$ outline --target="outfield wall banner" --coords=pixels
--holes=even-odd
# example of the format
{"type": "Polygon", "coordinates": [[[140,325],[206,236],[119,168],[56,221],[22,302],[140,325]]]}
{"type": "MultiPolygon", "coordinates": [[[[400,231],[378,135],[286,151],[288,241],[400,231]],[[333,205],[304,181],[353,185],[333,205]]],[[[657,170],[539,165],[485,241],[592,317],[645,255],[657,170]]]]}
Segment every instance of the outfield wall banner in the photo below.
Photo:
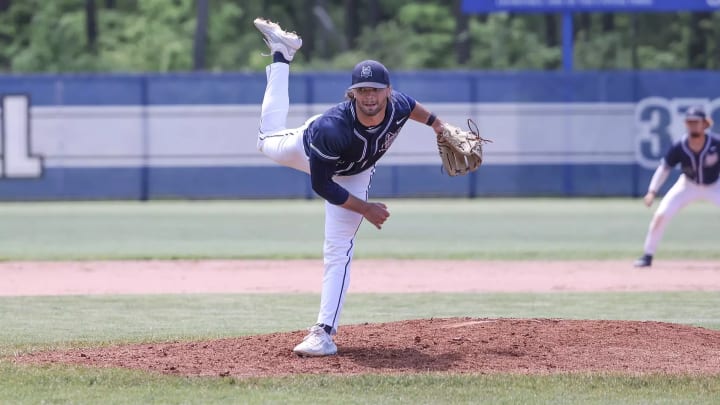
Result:
{"type": "MultiPolygon", "coordinates": [[[[275,165],[256,150],[256,135],[265,80],[260,74],[179,74],[175,75],[73,75],[1,76],[0,133],[0,200],[162,199],[167,198],[314,198],[307,175],[275,165]]],[[[683,135],[683,114],[689,106],[702,105],[720,128],[720,97],[712,90],[720,87],[720,74],[706,72],[588,73],[531,72],[522,73],[474,72],[401,72],[393,75],[394,87],[413,96],[448,121],[462,126],[469,116],[476,120],[483,135],[494,141],[485,148],[485,162],[481,170],[469,176],[452,178],[442,173],[432,131],[424,125],[410,122],[378,166],[371,193],[376,196],[414,197],[419,196],[636,196],[644,194],[650,175],[669,146],[683,135]]],[[[290,85],[291,101],[288,127],[298,126],[309,116],[320,113],[341,100],[349,78],[340,73],[308,73],[293,75],[290,85]]]]}
{"type": "Polygon", "coordinates": [[[689,11],[715,11],[720,9],[720,0],[463,0],[462,7],[463,12],[478,13],[507,12],[538,13],[571,12],[666,12],[689,11]]]}

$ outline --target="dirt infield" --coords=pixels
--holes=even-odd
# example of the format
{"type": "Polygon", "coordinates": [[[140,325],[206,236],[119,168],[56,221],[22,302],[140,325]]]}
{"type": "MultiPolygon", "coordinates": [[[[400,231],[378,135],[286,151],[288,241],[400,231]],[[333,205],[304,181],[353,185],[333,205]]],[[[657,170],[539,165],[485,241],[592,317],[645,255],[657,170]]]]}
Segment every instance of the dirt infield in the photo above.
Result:
{"type": "MultiPolygon", "coordinates": [[[[635,270],[629,261],[468,261],[414,260],[356,260],[353,265],[350,291],[355,293],[454,292],[646,291],[720,291],[720,261],[660,261],[651,269],[635,270]]],[[[322,260],[258,261],[183,261],[28,262],[0,262],[0,296],[49,295],[199,293],[319,293],[322,279],[322,260]]]]}
{"type": "MultiPolygon", "coordinates": [[[[13,358],[13,362],[39,364],[58,363],[105,367],[124,367],[183,376],[268,376],[304,373],[315,374],[408,373],[429,372],[464,373],[542,373],[595,372],[693,374],[720,374],[720,331],[660,322],[594,321],[548,319],[486,319],[454,318],[415,320],[390,323],[343,326],[337,338],[339,355],[320,359],[297,358],[290,350],[304,337],[305,331],[206,341],[141,344],[32,353],[13,358]]],[[[358,260],[354,266],[350,292],[523,292],[584,291],[720,291],[720,263],[707,261],[667,261],[650,269],[634,270],[628,262],[603,261],[589,262],[518,262],[358,260]]],[[[113,294],[176,293],[319,292],[322,272],[320,260],[274,262],[256,261],[84,262],[40,262],[0,263],[0,295],[113,294]]]]}
{"type": "Polygon", "coordinates": [[[615,372],[634,374],[656,373],[677,374],[720,374],[720,332],[682,325],[655,322],[486,319],[455,318],[405,321],[392,323],[345,326],[337,339],[338,355],[327,358],[300,358],[291,353],[291,348],[302,339],[304,332],[283,333],[230,339],[195,342],[127,345],[114,347],[35,353],[22,358],[23,363],[65,363],[102,367],[124,367],[185,376],[231,376],[238,377],[310,374],[415,373],[421,372],[486,373],[508,372],[515,373],[615,372]]]}

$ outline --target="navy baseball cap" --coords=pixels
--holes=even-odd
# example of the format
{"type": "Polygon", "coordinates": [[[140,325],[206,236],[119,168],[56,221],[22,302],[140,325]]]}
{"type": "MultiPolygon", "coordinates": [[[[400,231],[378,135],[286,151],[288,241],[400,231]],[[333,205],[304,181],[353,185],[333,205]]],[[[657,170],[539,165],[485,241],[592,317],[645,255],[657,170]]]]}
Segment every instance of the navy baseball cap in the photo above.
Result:
{"type": "Polygon", "coordinates": [[[687,109],[685,116],[686,121],[707,121],[708,119],[704,111],[701,107],[694,106],[687,109]]]}
{"type": "Polygon", "coordinates": [[[386,88],[390,86],[389,72],[385,66],[379,62],[372,60],[366,60],[357,64],[352,71],[352,83],[350,89],[365,87],[376,88],[386,88]]]}

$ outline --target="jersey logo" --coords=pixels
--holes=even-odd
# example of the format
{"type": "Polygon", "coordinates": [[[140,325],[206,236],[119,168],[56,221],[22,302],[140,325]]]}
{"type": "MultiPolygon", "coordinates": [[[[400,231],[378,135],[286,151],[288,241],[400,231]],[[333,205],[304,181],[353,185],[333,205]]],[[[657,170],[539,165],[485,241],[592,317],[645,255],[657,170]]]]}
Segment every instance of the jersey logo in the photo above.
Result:
{"type": "Polygon", "coordinates": [[[367,65],[366,65],[361,68],[361,72],[360,74],[361,78],[366,79],[372,77],[372,71],[371,66],[367,65]]]}
{"type": "Polygon", "coordinates": [[[704,167],[711,167],[717,164],[718,160],[718,153],[716,152],[706,155],[704,162],[704,167]]]}
{"type": "Polygon", "coordinates": [[[406,121],[408,117],[403,117],[405,118],[402,118],[396,121],[395,124],[399,126],[399,125],[403,125],[401,124],[406,121]]]}
{"type": "Polygon", "coordinates": [[[381,145],[378,152],[382,153],[383,152],[387,151],[392,144],[396,138],[398,136],[399,132],[389,132],[386,136],[385,140],[381,145]]]}

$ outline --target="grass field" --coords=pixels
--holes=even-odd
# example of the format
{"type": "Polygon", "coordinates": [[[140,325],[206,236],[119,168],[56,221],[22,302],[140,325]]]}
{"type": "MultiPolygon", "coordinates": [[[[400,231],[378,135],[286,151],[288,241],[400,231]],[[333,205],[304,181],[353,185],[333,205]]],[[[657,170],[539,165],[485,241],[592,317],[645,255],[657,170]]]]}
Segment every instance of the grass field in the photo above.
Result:
{"type": "MultiPolygon", "coordinates": [[[[125,370],[60,367],[15,366],[9,361],[14,353],[43,349],[101,345],[116,343],[199,339],[302,329],[316,314],[319,299],[313,295],[189,295],[139,296],[0,297],[0,403],[351,403],[634,404],[719,403],[720,376],[698,377],[678,376],[568,375],[540,376],[504,375],[441,375],[336,377],[317,376],[240,380],[225,378],[188,378],[161,376],[125,370]]],[[[0,260],[52,260],[142,258],[274,258],[319,257],[322,237],[322,204],[317,201],[257,202],[68,203],[0,204],[0,260]]],[[[638,254],[651,213],[636,200],[486,200],[387,200],[393,215],[383,231],[363,226],[357,254],[362,257],[481,258],[500,259],[584,259],[631,258],[638,254]],[[474,243],[439,242],[438,234],[474,243]]],[[[343,317],[345,324],[449,316],[656,320],[720,329],[720,295],[716,293],[679,292],[675,293],[422,294],[350,294],[343,317]]],[[[683,211],[669,227],[658,257],[715,259],[720,257],[719,209],[700,203],[683,211]]]]}
{"type": "MultiPolygon", "coordinates": [[[[208,258],[316,258],[321,256],[323,224],[323,204],[318,201],[284,201],[104,203],[52,203],[0,204],[0,260],[21,260],[208,258]]],[[[387,200],[392,217],[381,232],[366,223],[361,228],[356,254],[358,258],[541,259],[593,259],[632,258],[641,253],[643,240],[652,212],[638,200],[602,199],[571,200],[551,199],[479,199],[475,200],[387,200]]],[[[720,234],[714,226],[720,222],[720,210],[710,204],[701,203],[688,206],[669,226],[658,254],[658,258],[720,258],[720,234]]]]}
{"type": "Polygon", "coordinates": [[[4,399],[9,403],[91,403],[136,404],[159,403],[196,404],[221,403],[244,404],[369,404],[446,404],[450,403],[483,404],[716,404],[720,388],[720,379],[713,377],[696,378],[663,376],[635,377],[604,375],[515,376],[509,375],[471,376],[414,375],[410,376],[364,376],[358,377],[302,376],[279,378],[236,380],[223,378],[213,379],[190,379],[143,374],[120,370],[64,368],[9,368],[0,363],[0,373],[7,376],[2,383],[4,399]]]}

